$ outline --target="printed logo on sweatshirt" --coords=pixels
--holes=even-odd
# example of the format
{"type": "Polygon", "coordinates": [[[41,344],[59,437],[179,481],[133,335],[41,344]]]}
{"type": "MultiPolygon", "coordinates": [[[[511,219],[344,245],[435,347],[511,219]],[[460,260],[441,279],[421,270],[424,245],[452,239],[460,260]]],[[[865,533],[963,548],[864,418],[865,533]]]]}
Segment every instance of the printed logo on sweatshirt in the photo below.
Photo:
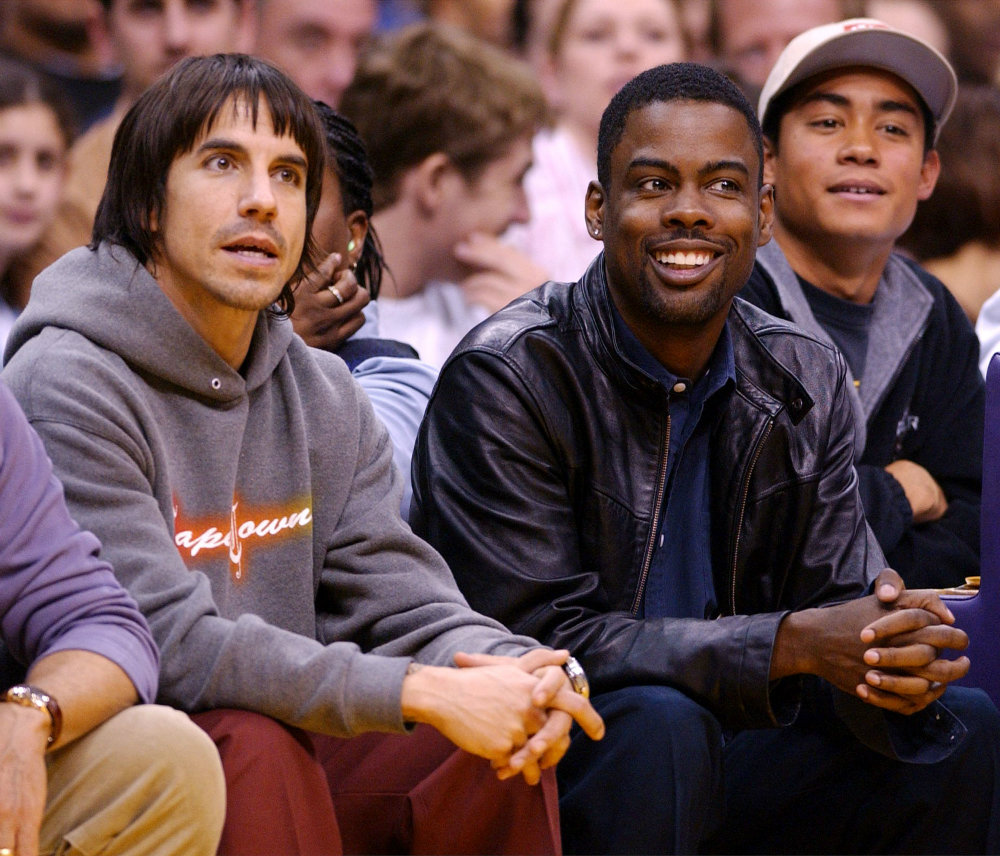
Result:
{"type": "Polygon", "coordinates": [[[175,544],[187,564],[204,552],[216,553],[225,550],[228,554],[231,575],[234,582],[244,581],[245,563],[245,551],[262,541],[271,542],[286,538],[297,530],[311,527],[313,521],[311,506],[307,501],[304,507],[296,507],[299,503],[289,503],[288,507],[275,509],[240,510],[240,499],[234,496],[228,520],[224,521],[216,517],[186,518],[181,512],[176,497],[173,503],[175,544]]]}

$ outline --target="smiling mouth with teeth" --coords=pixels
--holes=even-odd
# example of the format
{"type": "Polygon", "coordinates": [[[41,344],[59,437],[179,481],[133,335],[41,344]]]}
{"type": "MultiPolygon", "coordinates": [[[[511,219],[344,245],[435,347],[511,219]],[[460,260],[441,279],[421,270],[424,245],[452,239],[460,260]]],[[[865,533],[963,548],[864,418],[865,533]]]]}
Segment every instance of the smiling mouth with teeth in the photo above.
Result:
{"type": "Polygon", "coordinates": [[[229,252],[259,255],[268,258],[274,258],[276,257],[275,253],[269,251],[259,247],[251,245],[233,245],[226,248],[229,252]]]}
{"type": "Polygon", "coordinates": [[[831,190],[836,193],[844,193],[860,195],[882,195],[882,191],[878,189],[849,186],[844,186],[840,187],[835,187],[831,190]]]}
{"type": "Polygon", "coordinates": [[[702,251],[697,252],[659,252],[654,255],[658,263],[674,267],[685,268],[695,268],[703,266],[712,261],[714,254],[702,251]]]}

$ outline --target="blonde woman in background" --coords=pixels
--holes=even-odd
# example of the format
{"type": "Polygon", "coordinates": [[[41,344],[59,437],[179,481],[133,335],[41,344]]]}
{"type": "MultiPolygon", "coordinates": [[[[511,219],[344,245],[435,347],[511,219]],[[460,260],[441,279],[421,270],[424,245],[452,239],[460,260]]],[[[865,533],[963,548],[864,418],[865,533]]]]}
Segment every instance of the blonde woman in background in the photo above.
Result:
{"type": "Polygon", "coordinates": [[[590,181],[596,178],[597,135],[601,114],[615,93],[641,71],[660,64],[684,60],[687,55],[678,9],[675,0],[564,0],[551,17],[552,25],[545,54],[539,59],[541,83],[556,117],[554,125],[537,133],[533,141],[533,164],[524,182],[530,210],[530,221],[510,227],[504,238],[522,251],[556,280],[576,280],[601,248],[586,231],[582,204],[590,181]]]}

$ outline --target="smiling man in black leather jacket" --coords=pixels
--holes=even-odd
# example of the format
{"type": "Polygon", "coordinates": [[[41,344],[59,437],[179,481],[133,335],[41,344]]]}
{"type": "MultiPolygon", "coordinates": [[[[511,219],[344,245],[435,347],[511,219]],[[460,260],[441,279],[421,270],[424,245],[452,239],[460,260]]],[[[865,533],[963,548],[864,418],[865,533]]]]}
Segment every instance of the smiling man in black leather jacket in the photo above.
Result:
{"type": "Polygon", "coordinates": [[[853,425],[843,360],[833,347],[732,297],[749,276],[757,246],[770,238],[773,192],[761,182],[761,133],[752,109],[729,81],[700,66],[680,64],[643,72],[614,98],[601,123],[597,181],[590,185],[586,206],[587,226],[606,248],[577,284],[548,283],[502,310],[467,337],[443,369],[414,453],[415,528],[443,552],[472,606],[548,643],[573,649],[585,667],[608,733],[601,745],[575,739],[558,771],[565,852],[822,852],[988,850],[1000,716],[981,692],[945,687],[966,672],[969,661],[939,659],[941,648],[964,648],[965,637],[933,592],[907,591],[885,562],[863,516],[853,464],[853,425]]]}

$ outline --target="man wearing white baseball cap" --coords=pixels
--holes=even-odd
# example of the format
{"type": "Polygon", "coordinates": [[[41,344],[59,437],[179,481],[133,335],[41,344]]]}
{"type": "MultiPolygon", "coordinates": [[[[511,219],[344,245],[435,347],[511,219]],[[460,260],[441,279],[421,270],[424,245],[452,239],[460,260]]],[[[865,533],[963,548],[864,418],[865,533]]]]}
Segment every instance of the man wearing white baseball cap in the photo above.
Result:
{"type": "Polygon", "coordinates": [[[741,296],[838,347],[848,364],[856,427],[856,462],[865,514],[890,563],[911,588],[946,587],[979,573],[979,529],[984,391],[978,368],[978,342],[967,318],[943,284],[910,260],[893,252],[896,239],[910,226],[918,201],[931,196],[941,165],[933,144],[956,99],[956,78],[949,64],[935,49],[916,38],[874,19],[852,19],[807,30],[788,44],[765,82],[758,110],[765,136],[765,181],[776,188],[774,240],[758,252],[754,271],[741,296]]]}

